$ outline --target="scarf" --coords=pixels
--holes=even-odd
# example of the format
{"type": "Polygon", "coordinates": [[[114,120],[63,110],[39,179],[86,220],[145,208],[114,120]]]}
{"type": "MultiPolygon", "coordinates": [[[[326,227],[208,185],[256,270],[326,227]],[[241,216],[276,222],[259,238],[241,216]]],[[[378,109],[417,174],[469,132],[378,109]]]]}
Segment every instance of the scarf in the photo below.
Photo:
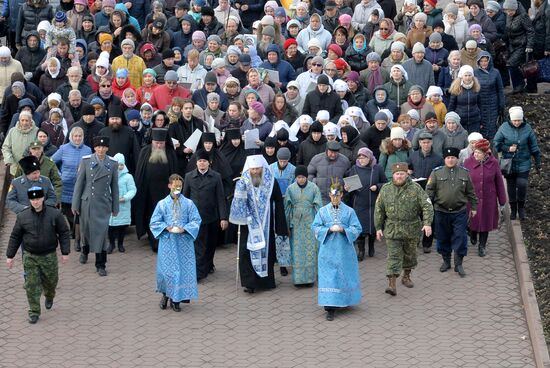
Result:
{"type": "Polygon", "coordinates": [[[136,95],[135,97],[134,95],[135,99],[133,103],[130,103],[124,93],[123,93],[121,97],[121,101],[128,107],[133,107],[137,105],[138,104],[138,100],[136,95]]]}
{"type": "Polygon", "coordinates": [[[472,82],[468,84],[465,83],[463,79],[461,82],[461,86],[466,89],[471,89],[474,85],[474,80],[472,80],[472,82]]]}
{"type": "Polygon", "coordinates": [[[34,125],[35,124],[31,124],[31,126],[29,128],[25,129],[22,128],[20,124],[18,124],[17,127],[20,132],[20,133],[25,134],[27,134],[33,129],[34,125]]]}
{"type": "Polygon", "coordinates": [[[449,72],[451,76],[452,80],[456,79],[458,75],[459,69],[460,71],[460,66],[454,68],[451,66],[449,66],[449,72]]]}
{"type": "Polygon", "coordinates": [[[375,88],[383,84],[383,78],[381,74],[380,67],[375,71],[371,71],[371,72],[368,77],[368,83],[367,88],[370,92],[371,94],[373,93],[375,88]]]}
{"type": "Polygon", "coordinates": [[[421,110],[423,107],[426,101],[426,100],[423,96],[422,98],[418,103],[414,103],[409,95],[407,98],[407,102],[410,104],[413,109],[417,110],[421,110]]]}

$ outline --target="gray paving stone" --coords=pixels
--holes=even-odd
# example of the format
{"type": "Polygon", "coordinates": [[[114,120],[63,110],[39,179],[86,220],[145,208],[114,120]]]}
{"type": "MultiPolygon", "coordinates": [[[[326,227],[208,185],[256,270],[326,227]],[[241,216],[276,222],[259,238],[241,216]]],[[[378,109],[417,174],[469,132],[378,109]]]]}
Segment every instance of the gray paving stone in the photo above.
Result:
{"type": "MultiPolygon", "coordinates": [[[[504,232],[490,234],[487,257],[479,258],[473,248],[464,263],[468,276],[462,279],[452,271],[439,273],[440,259],[436,253],[419,254],[419,265],[412,275],[416,287],[410,290],[398,283],[398,297],[385,295],[384,246],[377,243],[377,255],[360,263],[364,299],[361,305],[338,313],[334,322],[326,322],[323,310],[316,305],[316,289],[298,289],[292,286],[290,277],[277,277],[277,290],[248,295],[235,287],[235,248],[217,250],[215,263],[218,271],[199,285],[199,301],[184,306],[181,313],[158,309],[159,294],[155,293],[155,258],[144,241],[139,241],[129,232],[127,238],[127,253],[108,255],[108,277],[98,278],[93,265],[93,255],[87,265],[78,264],[78,253],[71,253],[69,264],[60,266],[60,282],[53,310],[44,311],[38,324],[31,326],[26,321],[26,300],[22,285],[22,268],[19,254],[13,271],[0,266],[0,367],[182,367],[264,367],[268,368],[323,367],[534,367],[533,355],[526,327],[511,250],[504,232]]],[[[14,215],[7,215],[0,237],[0,252],[4,254],[8,236],[14,221],[14,215]]]]}

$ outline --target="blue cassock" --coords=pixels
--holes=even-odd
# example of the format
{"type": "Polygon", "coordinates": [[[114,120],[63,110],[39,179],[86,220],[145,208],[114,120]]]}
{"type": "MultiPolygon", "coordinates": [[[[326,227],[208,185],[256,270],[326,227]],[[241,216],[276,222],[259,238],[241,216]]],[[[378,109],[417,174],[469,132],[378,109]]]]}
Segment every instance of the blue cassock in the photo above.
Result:
{"type": "Polygon", "coordinates": [[[177,302],[185,300],[198,299],[198,294],[194,242],[198,234],[201,222],[201,218],[197,209],[193,202],[180,194],[176,202],[170,195],[158,202],[150,221],[150,228],[153,234],[159,241],[156,276],[157,280],[157,291],[165,293],[172,301],[177,302]],[[183,228],[185,232],[178,234],[170,233],[165,229],[170,226],[177,226],[183,228]]]}
{"type": "Polygon", "coordinates": [[[357,257],[353,243],[361,232],[362,228],[354,210],[342,202],[336,210],[330,203],[318,210],[312,225],[313,232],[320,245],[318,256],[318,304],[322,306],[344,307],[359,304],[362,298],[357,257]],[[335,224],[341,225],[344,229],[344,233],[333,233],[328,229],[335,224]]]}

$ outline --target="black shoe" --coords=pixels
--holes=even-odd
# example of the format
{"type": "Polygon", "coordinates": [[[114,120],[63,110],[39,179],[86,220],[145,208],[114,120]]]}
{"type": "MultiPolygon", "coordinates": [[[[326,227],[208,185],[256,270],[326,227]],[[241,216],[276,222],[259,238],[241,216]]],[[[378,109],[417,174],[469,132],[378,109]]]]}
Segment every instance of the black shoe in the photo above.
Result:
{"type": "Polygon", "coordinates": [[[124,248],[123,244],[119,244],[118,246],[118,250],[120,253],[124,253],[125,251],[125,246],[124,248]]]}
{"type": "Polygon", "coordinates": [[[39,318],[39,316],[37,315],[31,315],[33,316],[29,316],[28,321],[31,324],[36,324],[39,318]]]}
{"type": "Polygon", "coordinates": [[[424,252],[426,254],[431,253],[431,247],[429,247],[423,246],[423,254],[424,252]]]}
{"type": "Polygon", "coordinates": [[[286,267],[280,267],[280,270],[281,276],[286,276],[288,275],[288,271],[286,267]]]}
{"type": "Polygon", "coordinates": [[[164,294],[161,298],[159,305],[159,306],[161,310],[165,310],[167,307],[168,302],[169,298],[165,295],[164,294]]]}
{"type": "Polygon", "coordinates": [[[329,321],[333,321],[334,319],[335,311],[333,310],[329,310],[328,312],[327,310],[326,320],[329,321]]]}
{"type": "Polygon", "coordinates": [[[527,219],[526,217],[525,208],[525,201],[518,201],[518,215],[520,220],[523,221],[527,219]]]}
{"type": "Polygon", "coordinates": [[[75,245],[74,243],[75,251],[77,252],[81,252],[81,246],[80,239],[76,240],[75,241],[75,245]]]}
{"type": "Polygon", "coordinates": [[[470,236],[470,242],[472,245],[476,245],[477,243],[477,232],[471,231],[469,232],[470,236]]]}
{"type": "Polygon", "coordinates": [[[101,268],[97,269],[98,275],[104,277],[102,276],[107,276],[107,272],[105,268],[101,268]]]}
{"type": "Polygon", "coordinates": [[[115,247],[114,243],[110,243],[110,244],[106,252],[108,253],[106,254],[112,254],[115,247]]]}
{"type": "Polygon", "coordinates": [[[79,260],[81,264],[86,264],[88,259],[88,254],[82,253],[81,254],[79,260]]]}
{"type": "Polygon", "coordinates": [[[517,202],[510,202],[510,220],[516,220],[517,216],[518,204],[517,202]]]}
{"type": "Polygon", "coordinates": [[[209,271],[209,274],[212,274],[216,272],[216,269],[215,265],[212,265],[209,271]]]}
{"type": "Polygon", "coordinates": [[[52,308],[53,304],[53,299],[46,299],[45,302],[45,307],[48,311],[49,310],[52,308]]]}
{"type": "Polygon", "coordinates": [[[178,303],[170,301],[170,305],[173,311],[177,312],[181,312],[180,304],[181,303],[177,302],[178,303]]]}
{"type": "Polygon", "coordinates": [[[440,272],[445,272],[451,268],[450,259],[445,257],[444,256],[442,265],[440,267],[440,272]]]}
{"type": "Polygon", "coordinates": [[[458,273],[460,277],[465,277],[466,275],[465,271],[462,265],[462,264],[455,266],[455,272],[457,272],[458,273]]]}
{"type": "Polygon", "coordinates": [[[244,290],[245,293],[248,293],[253,294],[255,291],[255,289],[251,288],[249,288],[245,287],[244,290]]]}

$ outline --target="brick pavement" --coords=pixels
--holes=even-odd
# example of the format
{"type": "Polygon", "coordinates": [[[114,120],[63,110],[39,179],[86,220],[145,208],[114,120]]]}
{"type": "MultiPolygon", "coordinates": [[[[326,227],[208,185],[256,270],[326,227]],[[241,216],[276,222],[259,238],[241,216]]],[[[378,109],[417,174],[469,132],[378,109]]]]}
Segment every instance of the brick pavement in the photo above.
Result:
{"type": "Polygon", "coordinates": [[[92,255],[85,266],[78,264],[78,253],[72,253],[69,263],[61,267],[60,282],[53,309],[44,312],[37,325],[28,325],[26,318],[26,300],[22,284],[20,254],[13,270],[8,270],[4,263],[6,242],[15,218],[9,215],[0,238],[0,281],[0,367],[259,367],[511,367],[533,367],[533,356],[521,303],[511,250],[504,232],[490,235],[487,258],[481,259],[474,252],[464,260],[468,276],[461,280],[454,271],[441,274],[438,270],[441,261],[436,254],[419,254],[419,267],[413,274],[415,289],[407,289],[399,284],[397,298],[385,294],[384,255],[383,245],[377,244],[377,256],[360,263],[364,300],[360,306],[337,314],[334,322],[326,322],[324,310],[316,305],[316,289],[297,289],[291,285],[290,277],[277,277],[277,290],[249,295],[235,289],[235,248],[218,250],[216,260],[217,272],[199,285],[199,302],[184,306],[181,313],[158,309],[159,294],[155,293],[155,257],[145,243],[130,235],[126,253],[109,255],[109,277],[100,278],[95,272],[92,255]]]}

